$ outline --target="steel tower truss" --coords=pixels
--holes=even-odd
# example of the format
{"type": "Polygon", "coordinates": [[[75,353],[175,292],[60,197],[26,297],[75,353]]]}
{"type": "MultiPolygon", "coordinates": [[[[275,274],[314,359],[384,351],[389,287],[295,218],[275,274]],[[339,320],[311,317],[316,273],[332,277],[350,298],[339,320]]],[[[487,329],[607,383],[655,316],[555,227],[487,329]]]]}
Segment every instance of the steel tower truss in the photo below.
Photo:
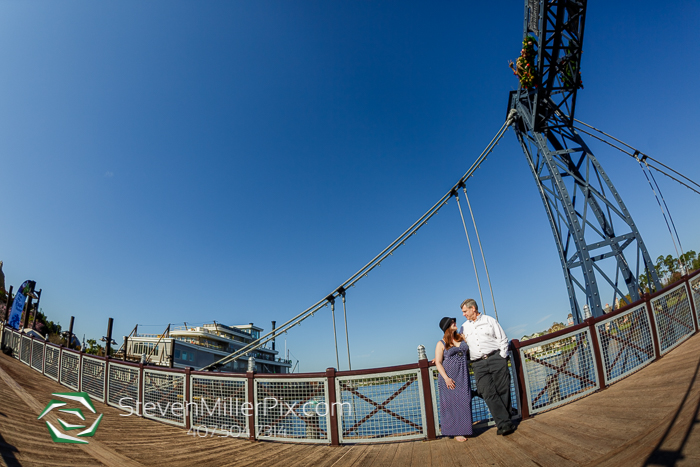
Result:
{"type": "Polygon", "coordinates": [[[603,315],[603,306],[599,284],[607,284],[613,291],[612,300],[627,295],[634,301],[640,298],[639,276],[644,273],[657,289],[661,288],[657,274],[640,234],[623,201],[599,162],[573,127],[576,95],[581,83],[579,71],[586,7],[586,1],[562,0],[525,0],[524,38],[534,37],[537,45],[536,87],[511,92],[508,111],[516,110],[517,118],[514,128],[538,187],[554,236],[564,274],[574,321],[578,323],[584,319],[583,305],[587,303],[593,316],[603,315]],[[635,258],[631,265],[626,258],[635,258]]]}

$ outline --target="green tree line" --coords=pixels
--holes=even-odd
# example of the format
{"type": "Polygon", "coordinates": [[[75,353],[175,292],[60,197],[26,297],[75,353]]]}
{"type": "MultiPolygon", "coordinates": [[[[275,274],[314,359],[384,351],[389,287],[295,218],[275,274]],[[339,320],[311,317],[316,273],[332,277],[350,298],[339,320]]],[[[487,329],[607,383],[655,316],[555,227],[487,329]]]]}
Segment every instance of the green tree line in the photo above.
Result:
{"type": "MultiPolygon", "coordinates": [[[[692,249],[676,258],[671,255],[660,255],[657,259],[654,267],[663,287],[665,287],[681,280],[684,274],[688,274],[700,268],[700,256],[693,250],[692,249]]],[[[639,278],[640,285],[645,292],[650,293],[657,290],[646,274],[641,274],[639,278]]]]}

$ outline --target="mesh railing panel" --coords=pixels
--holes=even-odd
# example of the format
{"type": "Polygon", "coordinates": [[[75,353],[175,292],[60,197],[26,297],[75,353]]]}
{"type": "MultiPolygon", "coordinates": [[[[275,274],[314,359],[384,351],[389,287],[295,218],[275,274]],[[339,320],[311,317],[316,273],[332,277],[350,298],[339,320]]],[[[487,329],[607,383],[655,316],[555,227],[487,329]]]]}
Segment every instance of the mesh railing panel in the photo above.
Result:
{"type": "MultiPolygon", "coordinates": [[[[471,403],[472,421],[477,424],[495,425],[489,409],[484,400],[480,397],[472,397],[471,403]]],[[[440,400],[438,380],[439,373],[436,367],[431,367],[430,370],[432,384],[431,389],[436,427],[436,433],[441,435],[440,420],[440,400]]],[[[519,414],[517,390],[516,388],[517,382],[517,376],[515,366],[511,364],[513,360],[511,356],[509,365],[509,369],[511,376],[511,384],[510,389],[512,406],[511,410],[514,415],[519,414]]],[[[470,365],[470,382],[472,391],[477,391],[476,382],[470,365]]]]}
{"type": "Polygon", "coordinates": [[[658,334],[660,350],[662,355],[676,346],[695,332],[695,326],[692,314],[691,307],[685,284],[682,284],[651,300],[651,305],[658,334]]]}
{"type": "Polygon", "coordinates": [[[60,350],[59,348],[50,345],[46,345],[44,365],[44,374],[53,380],[58,381],[60,350]]]}
{"type": "Polygon", "coordinates": [[[608,385],[642,368],[656,358],[651,328],[645,303],[622,314],[600,322],[595,325],[604,368],[605,382],[608,385]]]}
{"type": "Polygon", "coordinates": [[[531,415],[585,396],[598,389],[600,385],[597,376],[597,370],[588,327],[561,337],[545,341],[536,345],[522,347],[520,351],[524,374],[526,395],[531,415]]]}
{"type": "Polygon", "coordinates": [[[139,399],[139,368],[114,363],[110,362],[108,366],[108,384],[107,403],[122,410],[129,411],[132,413],[138,413],[137,402],[139,399]]]}
{"type": "Polygon", "coordinates": [[[21,334],[17,332],[12,332],[11,342],[12,342],[11,346],[13,350],[13,357],[17,359],[20,359],[21,340],[21,334]]]}
{"type": "Polygon", "coordinates": [[[700,327],[700,274],[689,281],[691,290],[692,292],[692,296],[695,308],[697,323],[700,327]]]}
{"type": "Polygon", "coordinates": [[[68,387],[77,391],[79,386],[79,368],[80,358],[79,354],[71,353],[73,352],[64,351],[61,356],[60,383],[68,387]]]}
{"type": "Polygon", "coordinates": [[[40,340],[34,340],[33,339],[31,349],[32,354],[31,367],[40,372],[44,371],[43,370],[44,356],[44,342],[40,340]]]}
{"type": "Polygon", "coordinates": [[[255,378],[255,407],[257,407],[255,432],[258,439],[268,439],[293,440],[298,442],[323,443],[330,442],[329,426],[330,410],[336,408],[328,407],[328,395],[327,380],[323,378],[285,379],[275,379],[255,378]]]}
{"type": "Polygon", "coordinates": [[[339,406],[336,411],[340,420],[341,429],[339,435],[341,442],[367,442],[421,438],[425,437],[425,412],[420,370],[410,370],[361,376],[337,377],[336,382],[339,406]]]}
{"type": "Polygon", "coordinates": [[[180,426],[185,426],[185,405],[186,403],[184,395],[185,385],[185,374],[146,369],[143,376],[143,413],[144,417],[180,426]]]}
{"type": "Polygon", "coordinates": [[[4,346],[11,347],[12,334],[12,330],[9,327],[3,326],[3,334],[2,345],[4,346]]]}
{"type": "Polygon", "coordinates": [[[21,349],[20,360],[25,364],[29,365],[31,361],[31,339],[28,337],[23,335],[21,338],[21,349]]]}
{"type": "Polygon", "coordinates": [[[105,361],[84,356],[83,357],[82,361],[81,380],[81,387],[83,392],[87,392],[91,397],[104,403],[105,377],[105,361]]]}
{"type": "Polygon", "coordinates": [[[213,431],[221,435],[233,437],[248,437],[249,429],[248,417],[242,406],[247,400],[247,378],[234,378],[193,375],[191,379],[191,395],[190,402],[194,404],[189,410],[191,417],[191,426],[195,429],[213,431]]]}

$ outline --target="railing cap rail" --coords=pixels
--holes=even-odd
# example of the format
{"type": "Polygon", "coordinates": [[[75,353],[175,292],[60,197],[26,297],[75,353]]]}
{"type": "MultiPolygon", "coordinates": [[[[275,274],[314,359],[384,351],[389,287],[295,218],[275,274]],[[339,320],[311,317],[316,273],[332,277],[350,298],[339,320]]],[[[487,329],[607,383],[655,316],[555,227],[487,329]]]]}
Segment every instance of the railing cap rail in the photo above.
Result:
{"type": "MultiPolygon", "coordinates": [[[[206,371],[190,370],[190,375],[201,376],[210,376],[224,378],[239,378],[243,379],[247,378],[246,373],[244,372],[222,372],[206,371]]],[[[187,371],[187,369],[180,369],[184,371],[187,371]]]]}
{"type": "Polygon", "coordinates": [[[131,362],[127,362],[110,358],[109,361],[110,366],[116,365],[127,366],[137,368],[141,367],[140,366],[140,364],[131,362]]]}
{"type": "Polygon", "coordinates": [[[588,324],[585,322],[580,324],[569,327],[553,333],[548,334],[524,341],[515,340],[511,342],[516,349],[527,347],[555,338],[559,337],[587,328],[588,324]]]}
{"type": "Polygon", "coordinates": [[[323,372],[301,373],[290,373],[286,374],[274,373],[255,373],[254,376],[255,379],[288,379],[311,378],[322,378],[326,377],[326,373],[324,370],[323,372]]]}
{"type": "Polygon", "coordinates": [[[104,361],[107,359],[103,356],[100,356],[92,354],[84,353],[83,354],[84,358],[95,359],[104,361]]]}
{"type": "Polygon", "coordinates": [[[594,324],[604,321],[608,319],[624,313],[645,303],[645,299],[641,299],[624,306],[609,313],[607,313],[599,317],[590,318],[591,322],[594,324]]]}
{"type": "Polygon", "coordinates": [[[700,275],[700,269],[698,269],[693,272],[689,273],[685,278],[689,280],[693,278],[696,276],[700,275]]]}
{"type": "Polygon", "coordinates": [[[185,374],[186,370],[182,368],[171,368],[157,365],[153,365],[145,364],[144,366],[144,370],[155,371],[174,373],[181,374],[185,374]]]}
{"type": "Polygon", "coordinates": [[[649,300],[652,300],[679,286],[680,285],[684,285],[688,279],[688,276],[682,276],[679,280],[671,284],[660,290],[649,295],[649,300]]]}
{"type": "Polygon", "coordinates": [[[408,364],[376,368],[358,370],[354,370],[336,371],[336,377],[370,375],[374,374],[391,372],[409,370],[418,369],[419,365],[417,362],[408,364]]]}

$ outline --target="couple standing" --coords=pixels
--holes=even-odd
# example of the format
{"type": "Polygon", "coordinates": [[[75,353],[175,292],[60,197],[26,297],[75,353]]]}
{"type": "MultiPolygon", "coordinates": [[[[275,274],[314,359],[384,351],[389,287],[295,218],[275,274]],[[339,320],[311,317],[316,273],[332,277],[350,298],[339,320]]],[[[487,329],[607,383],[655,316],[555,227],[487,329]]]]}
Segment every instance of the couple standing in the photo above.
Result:
{"type": "Polygon", "coordinates": [[[439,372],[440,422],[443,435],[453,437],[458,441],[466,441],[465,436],[473,435],[472,428],[471,399],[472,395],[468,364],[471,363],[479,396],[484,399],[498,428],[497,435],[508,435],[516,430],[511,421],[510,373],[508,367],[508,340],[504,331],[495,319],[478,312],[478,307],[475,299],[467,299],[461,305],[462,314],[468,320],[458,329],[455,318],[444,317],[440,322],[440,327],[444,334],[443,339],[436,344],[435,362],[439,372]]]}

